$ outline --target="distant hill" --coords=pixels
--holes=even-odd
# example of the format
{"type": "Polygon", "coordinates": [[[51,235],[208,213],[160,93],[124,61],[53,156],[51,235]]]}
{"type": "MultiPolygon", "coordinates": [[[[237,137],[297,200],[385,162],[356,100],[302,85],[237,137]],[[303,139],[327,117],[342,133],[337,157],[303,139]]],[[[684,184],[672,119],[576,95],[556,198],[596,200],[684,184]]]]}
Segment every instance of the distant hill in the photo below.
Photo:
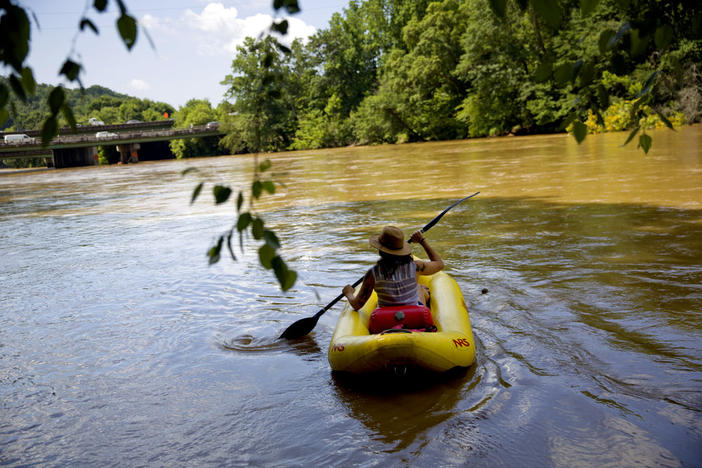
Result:
{"type": "MultiPolygon", "coordinates": [[[[117,92],[102,86],[95,85],[85,88],[64,88],[68,101],[71,105],[77,123],[87,123],[89,118],[94,117],[108,124],[122,123],[132,119],[144,121],[152,121],[164,119],[164,112],[171,116],[175,113],[175,108],[167,103],[138,98],[117,92]]],[[[54,86],[43,84],[37,84],[35,93],[24,102],[16,98],[11,94],[9,107],[10,117],[0,127],[0,131],[39,129],[49,111],[47,98],[54,86]]],[[[0,82],[9,87],[6,77],[0,76],[0,82]]],[[[62,115],[60,125],[68,125],[62,115]]]]}

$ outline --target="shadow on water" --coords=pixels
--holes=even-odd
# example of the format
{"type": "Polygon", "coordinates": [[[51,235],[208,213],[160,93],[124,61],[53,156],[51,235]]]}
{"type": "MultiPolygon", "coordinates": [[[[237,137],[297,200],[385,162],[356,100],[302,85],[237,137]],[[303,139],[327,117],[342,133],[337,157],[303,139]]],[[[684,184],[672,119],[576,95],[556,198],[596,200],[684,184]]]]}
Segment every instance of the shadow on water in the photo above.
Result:
{"type": "Polygon", "coordinates": [[[464,396],[479,380],[476,376],[476,364],[468,368],[457,368],[442,374],[435,374],[423,372],[413,372],[401,377],[387,373],[380,373],[369,375],[355,375],[333,372],[332,376],[333,394],[346,409],[350,417],[361,422],[374,434],[373,438],[382,442],[395,444],[394,450],[406,448],[417,438],[454,416],[458,410],[457,406],[464,396]]]}

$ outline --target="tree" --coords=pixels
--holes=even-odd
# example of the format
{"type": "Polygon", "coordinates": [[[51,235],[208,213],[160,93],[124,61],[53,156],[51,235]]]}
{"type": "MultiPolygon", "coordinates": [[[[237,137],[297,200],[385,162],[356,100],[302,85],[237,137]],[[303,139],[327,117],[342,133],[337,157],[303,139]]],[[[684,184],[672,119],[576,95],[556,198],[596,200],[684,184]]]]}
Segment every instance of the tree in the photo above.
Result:
{"type": "MultiPolygon", "coordinates": [[[[577,141],[581,142],[587,136],[587,126],[582,122],[589,111],[595,115],[598,123],[605,123],[602,114],[609,106],[611,95],[601,82],[604,72],[633,75],[642,82],[641,90],[632,97],[631,120],[637,123],[627,140],[628,144],[640,130],[639,146],[647,153],[653,141],[646,131],[647,115],[655,113],[664,124],[672,128],[672,124],[663,113],[658,84],[671,80],[675,82],[674,75],[687,65],[679,62],[667,70],[662,59],[691,40],[699,46],[702,30],[702,6],[697,1],[617,0],[606,1],[582,0],[578,3],[534,0],[516,2],[523,14],[530,14],[541,46],[540,64],[531,71],[536,81],[549,81],[552,85],[573,93],[572,109],[562,125],[570,125],[577,141]],[[563,47],[559,47],[560,31],[573,31],[575,24],[604,11],[617,26],[610,28],[590,28],[579,41],[598,45],[589,52],[580,50],[577,57],[567,57],[563,47]]],[[[504,23],[508,9],[508,0],[488,0],[493,11],[504,23]]],[[[687,57],[694,63],[700,63],[700,49],[687,57]]]]}
{"type": "MultiPolygon", "coordinates": [[[[9,87],[17,98],[24,102],[35,92],[36,84],[31,67],[25,63],[29,50],[31,27],[25,8],[15,5],[9,0],[0,0],[0,63],[10,68],[9,87]]],[[[57,86],[52,89],[47,98],[49,112],[42,125],[41,139],[44,146],[48,145],[51,139],[58,134],[60,112],[68,123],[75,129],[76,123],[73,111],[66,98],[66,93],[62,86],[57,86]]],[[[120,12],[116,24],[123,42],[128,49],[132,48],[137,38],[137,22],[128,12],[123,0],[115,0],[120,12]]],[[[68,57],[63,64],[59,74],[64,76],[68,81],[80,83],[79,74],[83,65],[68,57]]],[[[10,117],[6,107],[9,101],[9,88],[0,82],[0,126],[10,117]]],[[[86,6],[80,24],[81,31],[87,28],[98,34],[98,27],[86,16],[90,7],[86,6]]],[[[92,7],[99,13],[106,11],[109,0],[95,0],[92,7]]]]}
{"type": "MultiPolygon", "coordinates": [[[[192,126],[200,126],[204,125],[208,122],[217,120],[217,111],[213,109],[208,99],[191,99],[175,113],[175,126],[181,128],[188,128],[192,126]]],[[[171,150],[179,159],[186,157],[215,155],[224,153],[219,147],[219,137],[215,136],[205,137],[173,140],[169,143],[171,150]]]]}
{"type": "MultiPolygon", "coordinates": [[[[34,93],[36,85],[31,68],[24,63],[28,55],[30,40],[30,24],[26,10],[8,0],[0,0],[0,65],[10,67],[9,86],[0,81],[0,125],[4,124],[10,116],[7,109],[11,90],[17,98],[24,101],[34,93]]],[[[265,267],[273,270],[283,290],[287,290],[295,283],[296,273],[288,268],[284,261],[276,252],[280,245],[274,233],[263,228],[263,220],[247,211],[240,214],[235,227],[241,235],[249,228],[256,239],[265,239],[264,245],[258,250],[261,262],[265,267]]],[[[44,145],[48,145],[52,138],[58,134],[60,112],[75,130],[76,124],[74,114],[63,87],[59,86],[52,89],[46,101],[50,110],[42,126],[41,138],[44,145]]],[[[129,14],[123,0],[115,0],[119,9],[117,28],[126,47],[131,49],[137,38],[138,29],[136,20],[129,14]]],[[[252,200],[258,198],[264,190],[271,193],[275,190],[272,182],[261,180],[260,174],[269,168],[266,164],[262,163],[256,167],[251,190],[252,200]]],[[[82,65],[68,57],[59,72],[70,81],[77,81],[80,85],[79,76],[82,65]]],[[[225,237],[230,241],[234,228],[227,234],[220,236],[218,242],[207,252],[211,263],[218,261],[225,237]]],[[[296,0],[273,0],[274,10],[284,8],[291,14],[300,11],[296,0]]],[[[227,187],[215,186],[213,190],[218,204],[228,200],[232,190],[227,187]]],[[[91,8],[87,5],[80,25],[80,29],[88,28],[97,34],[98,28],[85,14],[91,8]]],[[[109,0],[94,0],[92,7],[99,12],[105,12],[109,0]]],[[[284,34],[287,30],[287,21],[273,23],[272,28],[284,34]]],[[[237,210],[241,211],[244,193],[240,192],[237,201],[237,210]]],[[[202,182],[195,189],[192,199],[194,202],[202,188],[202,182]]],[[[234,254],[228,241],[229,251],[234,259],[234,254]]]]}
{"type": "Polygon", "coordinates": [[[287,55],[280,52],[277,42],[270,35],[260,40],[247,38],[242,46],[237,47],[237,54],[232,63],[232,74],[226,76],[222,83],[229,86],[226,96],[235,100],[232,106],[235,115],[226,121],[228,134],[222,142],[234,152],[250,152],[273,151],[284,149],[290,144],[296,124],[292,101],[289,94],[284,92],[286,78],[289,74],[287,67],[287,55]]]}

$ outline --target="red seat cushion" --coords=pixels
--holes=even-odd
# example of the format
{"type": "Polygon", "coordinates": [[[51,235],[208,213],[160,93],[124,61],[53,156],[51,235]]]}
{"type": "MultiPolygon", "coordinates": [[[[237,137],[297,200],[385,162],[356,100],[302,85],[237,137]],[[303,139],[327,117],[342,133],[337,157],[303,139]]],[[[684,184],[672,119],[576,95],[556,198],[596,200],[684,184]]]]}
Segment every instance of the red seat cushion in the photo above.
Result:
{"type": "Polygon", "coordinates": [[[424,331],[429,328],[433,328],[434,324],[430,309],[422,305],[405,305],[379,308],[374,310],[371,314],[369,322],[369,329],[370,333],[375,334],[390,329],[396,329],[400,328],[420,331],[424,331]]]}

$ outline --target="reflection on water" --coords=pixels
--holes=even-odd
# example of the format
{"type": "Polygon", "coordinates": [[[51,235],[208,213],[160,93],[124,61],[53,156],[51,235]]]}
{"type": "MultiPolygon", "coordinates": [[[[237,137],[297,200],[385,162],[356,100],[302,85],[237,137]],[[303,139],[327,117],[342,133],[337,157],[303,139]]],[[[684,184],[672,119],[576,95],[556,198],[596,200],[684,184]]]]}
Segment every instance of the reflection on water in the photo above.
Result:
{"type": "Polygon", "coordinates": [[[302,278],[293,290],[281,293],[271,273],[258,267],[255,244],[249,239],[239,261],[207,266],[205,253],[216,235],[232,226],[236,207],[215,207],[208,190],[221,181],[243,189],[250,181],[251,157],[229,157],[0,175],[0,330],[1,464],[18,465],[174,464],[279,466],[314,465],[570,466],[577,465],[696,465],[702,440],[702,315],[702,126],[654,134],[654,147],[646,157],[633,146],[621,147],[624,135],[596,135],[579,147],[566,135],[492,139],[288,153],[270,156],[285,186],[256,205],[283,243],[283,256],[302,278]],[[482,193],[451,211],[427,235],[465,294],[479,351],[475,367],[434,379],[397,380],[351,379],[330,373],[325,352],[342,304],[326,312],[310,335],[293,343],[276,339],[291,322],[310,316],[366,271],[375,259],[367,238],[385,224],[393,223],[409,233],[426,223],[451,203],[477,190],[482,193]],[[196,166],[210,183],[194,205],[188,203],[197,179],[179,175],[187,167],[196,166]]]}

